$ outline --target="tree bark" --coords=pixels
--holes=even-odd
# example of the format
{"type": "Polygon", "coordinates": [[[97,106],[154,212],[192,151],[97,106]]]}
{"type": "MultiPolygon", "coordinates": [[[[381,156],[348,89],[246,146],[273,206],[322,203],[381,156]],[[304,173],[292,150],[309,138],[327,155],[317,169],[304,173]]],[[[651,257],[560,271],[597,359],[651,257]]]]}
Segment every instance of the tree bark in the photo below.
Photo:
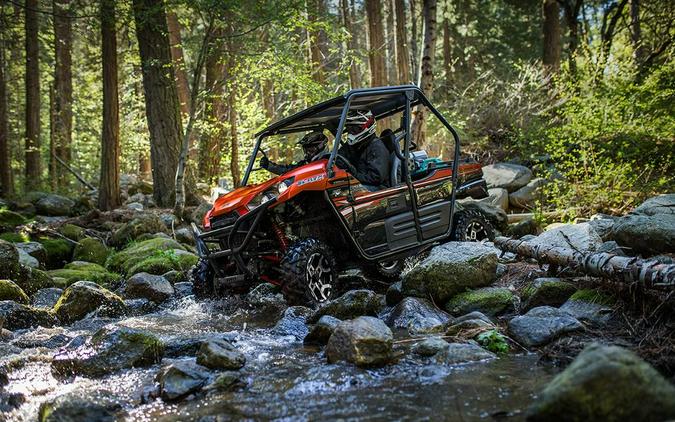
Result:
{"type": "Polygon", "coordinates": [[[543,5],[543,31],[544,35],[543,48],[543,62],[545,73],[549,75],[557,73],[560,68],[560,64],[561,48],[560,44],[561,40],[561,34],[559,18],[559,5],[557,0],[544,0],[543,5]]]}
{"type": "Polygon", "coordinates": [[[579,43],[579,22],[578,18],[581,8],[583,5],[583,0],[566,0],[561,4],[563,4],[565,19],[567,24],[569,40],[568,45],[568,61],[570,72],[575,76],[577,72],[576,53],[579,43]]]}
{"type": "Polygon", "coordinates": [[[7,82],[5,76],[5,47],[4,33],[0,33],[0,196],[7,198],[14,194],[12,175],[10,151],[9,144],[8,121],[7,82]]]}
{"type": "MultiPolygon", "coordinates": [[[[445,88],[446,92],[449,90],[452,84],[451,78],[452,48],[451,44],[450,25],[448,16],[446,15],[443,19],[443,69],[445,73],[445,88]]],[[[446,3],[446,10],[447,8],[447,1],[446,3]]]]}
{"type": "MultiPolygon", "coordinates": [[[[67,164],[71,162],[71,143],[73,114],[72,109],[72,59],[71,55],[72,47],[72,20],[70,16],[70,0],[53,0],[55,51],[54,89],[54,112],[53,133],[57,156],[67,164]]],[[[61,189],[67,186],[68,171],[62,166],[56,166],[56,186],[61,189]]]]}
{"type": "Polygon", "coordinates": [[[406,35],[406,30],[405,7],[404,0],[395,0],[394,9],[395,7],[396,29],[396,42],[395,40],[396,53],[397,75],[399,84],[407,84],[411,82],[410,67],[410,55],[408,49],[408,38],[406,35]]]}
{"type": "Polygon", "coordinates": [[[382,9],[380,0],[365,0],[366,11],[368,22],[368,30],[369,40],[368,53],[370,69],[370,82],[372,87],[383,86],[387,85],[386,69],[385,62],[385,43],[383,25],[382,9]]]}
{"type": "Polygon", "coordinates": [[[225,75],[224,52],[222,48],[214,43],[209,50],[205,65],[206,71],[205,87],[206,91],[206,101],[205,105],[206,119],[209,125],[209,129],[203,133],[200,139],[200,157],[199,161],[200,177],[211,184],[219,175],[221,159],[224,150],[225,126],[225,106],[223,98],[223,88],[225,75]]]}
{"type": "Polygon", "coordinates": [[[115,6],[115,0],[101,0],[100,8],[101,20],[102,50],[103,111],[102,120],[102,133],[101,166],[99,189],[98,207],[102,210],[111,210],[121,205],[119,178],[120,169],[119,164],[120,151],[119,138],[119,112],[116,29],[115,6]]]}
{"type": "Polygon", "coordinates": [[[410,41],[411,51],[411,61],[410,61],[412,72],[412,79],[415,83],[419,83],[419,65],[418,61],[419,57],[418,38],[418,17],[416,3],[419,0],[409,0],[410,9],[411,31],[410,41]]]}
{"type": "Polygon", "coordinates": [[[387,80],[393,85],[398,78],[396,62],[395,33],[396,35],[395,22],[395,13],[393,0],[385,0],[386,4],[386,24],[385,28],[386,52],[386,68],[387,80]]]}
{"type": "MultiPolygon", "coordinates": [[[[427,98],[431,99],[433,95],[433,88],[434,76],[433,74],[436,38],[436,20],[437,4],[436,0],[423,0],[423,6],[424,28],[424,41],[420,72],[420,81],[419,86],[427,98]]],[[[417,109],[412,126],[412,134],[414,142],[420,147],[424,146],[425,140],[425,124],[428,110],[424,106],[420,105],[417,109]]]]}
{"type": "MultiPolygon", "coordinates": [[[[230,167],[232,178],[232,183],[235,188],[240,186],[241,180],[241,172],[239,166],[239,151],[237,127],[237,122],[238,116],[236,102],[238,91],[236,80],[233,77],[230,82],[230,89],[227,96],[228,100],[228,114],[230,134],[231,150],[231,158],[230,167]]],[[[235,61],[235,52],[231,44],[228,60],[228,74],[232,75],[234,73],[235,61]]]]}
{"type": "Polygon", "coordinates": [[[182,138],[182,127],[179,102],[169,44],[167,23],[163,0],[134,0],[133,5],[136,30],[139,46],[145,96],[146,114],[150,135],[151,157],[154,190],[153,197],[158,206],[172,207],[175,202],[175,179],[182,138]]]}
{"type": "MultiPolygon", "coordinates": [[[[319,84],[325,84],[325,79],[324,64],[326,55],[327,41],[325,31],[309,27],[307,34],[309,44],[310,64],[313,79],[319,84]]],[[[307,0],[307,11],[308,19],[311,24],[316,24],[319,17],[324,16],[326,7],[325,0],[307,0]]]]}
{"type": "Polygon", "coordinates": [[[639,69],[645,61],[647,54],[646,50],[642,42],[642,36],[640,14],[640,0],[631,0],[631,8],[630,12],[631,16],[631,39],[633,47],[633,54],[635,69],[639,69]]]}
{"type": "Polygon", "coordinates": [[[357,51],[356,43],[357,37],[353,30],[350,7],[347,0],[341,0],[341,4],[342,22],[345,29],[349,35],[349,38],[347,42],[347,47],[350,52],[350,57],[352,57],[349,70],[350,80],[351,89],[357,88],[361,86],[360,76],[357,64],[353,58],[353,54],[357,51]]]}
{"type": "Polygon", "coordinates": [[[189,115],[190,105],[190,91],[187,74],[182,45],[181,26],[178,20],[176,13],[172,11],[167,11],[167,23],[171,55],[174,67],[178,96],[180,103],[181,113],[185,116],[189,115]]]}
{"type": "Polygon", "coordinates": [[[40,101],[39,46],[38,33],[39,29],[38,12],[38,0],[25,0],[25,41],[26,63],[25,88],[26,94],[25,123],[26,127],[25,138],[25,191],[39,189],[41,176],[40,143],[40,101]]]}

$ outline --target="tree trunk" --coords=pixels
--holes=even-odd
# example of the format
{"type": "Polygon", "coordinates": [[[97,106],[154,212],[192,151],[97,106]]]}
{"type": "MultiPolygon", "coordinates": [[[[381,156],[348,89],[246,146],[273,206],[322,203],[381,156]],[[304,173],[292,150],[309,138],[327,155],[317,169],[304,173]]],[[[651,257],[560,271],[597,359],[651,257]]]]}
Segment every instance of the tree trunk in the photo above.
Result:
{"type": "Polygon", "coordinates": [[[155,202],[160,206],[174,206],[175,179],[182,138],[182,128],[179,102],[169,44],[167,22],[163,0],[134,0],[133,4],[137,35],[139,46],[145,96],[146,114],[150,135],[151,157],[154,190],[153,195],[155,202]]]}
{"type": "Polygon", "coordinates": [[[568,52],[568,62],[571,74],[575,76],[577,72],[576,53],[579,43],[579,22],[578,18],[580,10],[583,4],[583,0],[566,0],[563,4],[566,23],[567,23],[569,33],[568,52]]]}
{"type": "MultiPolygon", "coordinates": [[[[70,18],[70,0],[53,0],[55,51],[54,94],[54,124],[53,132],[57,156],[69,165],[71,158],[71,143],[73,114],[72,109],[72,60],[71,56],[72,46],[72,18],[70,18]]],[[[58,165],[55,170],[56,184],[59,188],[67,187],[68,173],[64,166],[58,165]]]]}
{"type": "Polygon", "coordinates": [[[231,152],[231,157],[230,168],[232,176],[232,183],[235,188],[240,186],[241,180],[241,173],[239,167],[239,150],[237,128],[237,120],[236,99],[237,91],[236,82],[232,81],[231,88],[228,97],[228,109],[230,130],[231,152]]]}
{"type": "Polygon", "coordinates": [[[640,0],[631,0],[631,8],[630,12],[631,16],[631,39],[633,47],[633,55],[635,67],[639,69],[645,61],[647,54],[646,50],[642,42],[642,37],[640,15],[640,0]]]}
{"type": "Polygon", "coordinates": [[[49,131],[49,150],[50,152],[48,164],[48,173],[49,187],[54,193],[57,189],[57,185],[58,179],[56,175],[58,165],[57,156],[58,158],[57,147],[57,142],[55,133],[56,119],[57,121],[56,113],[54,87],[53,82],[49,87],[48,100],[49,98],[49,120],[50,124],[49,131]]]}
{"type": "Polygon", "coordinates": [[[410,67],[410,57],[408,49],[408,38],[406,35],[406,30],[405,7],[404,0],[395,0],[394,9],[395,7],[396,29],[396,38],[395,42],[396,52],[397,74],[399,84],[407,84],[411,82],[410,67]]]}
{"type": "Polygon", "coordinates": [[[367,13],[369,42],[368,51],[370,70],[370,82],[372,87],[387,85],[385,58],[385,43],[383,25],[382,9],[380,0],[365,0],[366,12],[367,13]]]}
{"type": "Polygon", "coordinates": [[[347,47],[350,52],[350,57],[352,57],[349,70],[350,80],[351,89],[357,88],[361,86],[359,71],[356,63],[352,55],[358,50],[356,46],[357,36],[353,31],[353,29],[350,8],[347,0],[341,0],[341,4],[342,22],[345,29],[349,35],[349,38],[347,42],[347,47]]]}
{"type": "MultiPolygon", "coordinates": [[[[326,42],[326,35],[323,30],[319,30],[309,27],[307,34],[309,44],[310,64],[313,79],[319,84],[323,85],[325,82],[325,74],[324,69],[326,42]]],[[[326,7],[325,0],[307,0],[307,11],[308,19],[311,24],[316,24],[318,18],[324,16],[326,7]]]]}
{"type": "Polygon", "coordinates": [[[25,88],[26,94],[25,123],[26,127],[25,138],[25,186],[27,192],[39,188],[41,176],[40,143],[40,99],[39,46],[38,33],[39,29],[38,12],[38,0],[25,0],[25,40],[26,62],[25,88]]]}
{"type": "MultiPolygon", "coordinates": [[[[451,75],[452,51],[450,29],[450,24],[448,14],[446,14],[443,19],[443,69],[445,73],[445,89],[447,93],[452,85],[451,75]]],[[[446,4],[446,12],[448,12],[447,9],[447,1],[446,4]]]]}
{"type": "Polygon", "coordinates": [[[411,50],[411,59],[410,63],[413,74],[412,75],[412,80],[415,84],[419,82],[419,70],[418,61],[419,57],[418,40],[418,17],[416,5],[416,0],[409,0],[410,7],[411,33],[411,44],[410,42],[411,50]]]}
{"type": "Polygon", "coordinates": [[[182,46],[181,27],[177,17],[176,13],[172,11],[167,11],[167,23],[171,55],[176,79],[176,83],[181,112],[185,116],[189,115],[190,103],[190,91],[182,46]]]}
{"type": "Polygon", "coordinates": [[[543,62],[545,73],[549,75],[557,73],[560,67],[561,45],[561,34],[559,16],[559,7],[558,0],[543,0],[543,31],[544,35],[543,54],[543,62]]]}
{"type": "Polygon", "coordinates": [[[386,25],[385,29],[386,49],[386,59],[387,79],[390,83],[395,84],[395,82],[398,79],[396,62],[395,35],[396,31],[394,21],[395,23],[395,13],[393,0],[385,0],[386,4],[386,25]]]}
{"type": "Polygon", "coordinates": [[[205,82],[206,94],[206,101],[205,105],[206,119],[210,128],[202,134],[201,138],[199,168],[201,178],[211,184],[219,175],[220,165],[224,150],[225,127],[225,105],[223,99],[223,90],[225,66],[223,62],[224,52],[222,48],[214,43],[209,50],[206,62],[206,78],[205,82]]]}
{"type": "MultiPolygon", "coordinates": [[[[437,4],[436,0],[423,0],[423,6],[424,28],[424,42],[420,73],[420,87],[427,98],[431,99],[433,94],[433,83],[434,79],[433,70],[433,65],[435,53],[436,35],[436,8],[437,4]]],[[[428,110],[423,106],[418,106],[412,126],[412,134],[414,142],[421,148],[425,142],[425,123],[428,110]]]]}
{"type": "Polygon", "coordinates": [[[4,33],[0,33],[0,196],[7,198],[14,194],[12,175],[10,152],[9,144],[8,121],[7,82],[5,76],[5,48],[4,33]]]}

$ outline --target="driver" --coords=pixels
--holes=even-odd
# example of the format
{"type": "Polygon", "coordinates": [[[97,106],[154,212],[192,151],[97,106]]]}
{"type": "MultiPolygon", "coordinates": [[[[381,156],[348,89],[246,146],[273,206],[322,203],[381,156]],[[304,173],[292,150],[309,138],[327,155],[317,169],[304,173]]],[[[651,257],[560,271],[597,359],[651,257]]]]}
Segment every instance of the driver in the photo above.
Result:
{"type": "Polygon", "coordinates": [[[270,161],[267,156],[263,156],[260,160],[260,166],[275,174],[280,175],[300,166],[304,165],[320,158],[327,152],[327,146],[328,138],[321,131],[315,131],[306,134],[297,144],[302,147],[304,154],[304,159],[294,164],[290,164],[286,165],[282,164],[278,164],[270,161]]]}
{"type": "Polygon", "coordinates": [[[347,139],[338,152],[351,162],[350,171],[361,183],[366,189],[373,191],[388,187],[389,183],[389,152],[381,139],[376,136],[376,124],[372,112],[368,110],[353,110],[348,113],[346,123],[347,139]]]}

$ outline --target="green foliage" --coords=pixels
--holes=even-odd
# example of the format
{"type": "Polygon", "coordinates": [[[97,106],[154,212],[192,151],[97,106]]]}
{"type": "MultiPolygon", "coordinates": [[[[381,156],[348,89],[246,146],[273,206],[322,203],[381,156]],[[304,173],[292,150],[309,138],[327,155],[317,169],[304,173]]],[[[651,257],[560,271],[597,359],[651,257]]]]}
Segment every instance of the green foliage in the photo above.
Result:
{"type": "Polygon", "coordinates": [[[496,330],[489,330],[481,333],[475,338],[481,346],[490,351],[494,353],[500,354],[504,354],[509,351],[509,347],[505,337],[500,333],[496,330]]]}
{"type": "Polygon", "coordinates": [[[6,232],[1,234],[0,235],[0,239],[3,240],[10,242],[15,243],[27,242],[30,241],[30,238],[26,233],[22,232],[18,233],[12,232],[6,232]]]}

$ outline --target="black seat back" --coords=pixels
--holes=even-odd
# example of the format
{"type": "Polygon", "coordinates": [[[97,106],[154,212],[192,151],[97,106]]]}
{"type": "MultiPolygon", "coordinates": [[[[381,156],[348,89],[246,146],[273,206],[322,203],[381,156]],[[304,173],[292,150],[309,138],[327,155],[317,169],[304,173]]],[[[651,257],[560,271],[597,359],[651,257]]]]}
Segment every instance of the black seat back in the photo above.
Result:
{"type": "Polygon", "coordinates": [[[389,182],[389,186],[392,187],[398,186],[401,180],[401,161],[399,157],[401,157],[400,148],[396,140],[396,136],[391,129],[386,129],[380,134],[380,138],[389,152],[389,167],[390,171],[389,182]]]}

